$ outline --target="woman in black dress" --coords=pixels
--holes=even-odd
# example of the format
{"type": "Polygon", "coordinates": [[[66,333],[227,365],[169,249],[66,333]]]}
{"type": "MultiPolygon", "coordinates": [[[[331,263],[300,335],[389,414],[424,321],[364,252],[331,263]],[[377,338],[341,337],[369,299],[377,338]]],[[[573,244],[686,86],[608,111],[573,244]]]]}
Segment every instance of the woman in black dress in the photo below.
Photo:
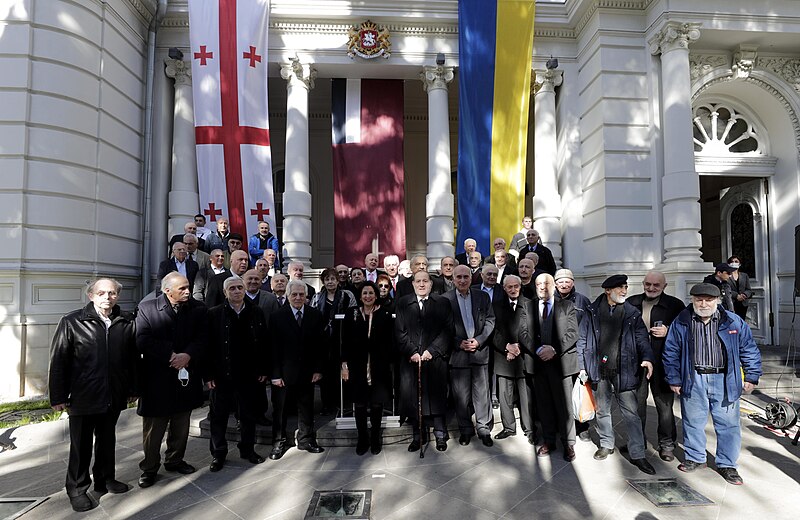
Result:
{"type": "Polygon", "coordinates": [[[391,402],[391,375],[390,364],[392,357],[392,339],[393,325],[391,314],[377,303],[378,289],[375,283],[367,281],[363,285],[359,293],[360,304],[358,308],[348,310],[343,326],[342,365],[342,379],[348,384],[355,407],[355,418],[358,431],[357,454],[362,456],[370,447],[373,454],[380,454],[382,436],[381,425],[384,403],[391,402]],[[372,426],[370,433],[367,429],[367,420],[368,406],[370,419],[372,426]]]}

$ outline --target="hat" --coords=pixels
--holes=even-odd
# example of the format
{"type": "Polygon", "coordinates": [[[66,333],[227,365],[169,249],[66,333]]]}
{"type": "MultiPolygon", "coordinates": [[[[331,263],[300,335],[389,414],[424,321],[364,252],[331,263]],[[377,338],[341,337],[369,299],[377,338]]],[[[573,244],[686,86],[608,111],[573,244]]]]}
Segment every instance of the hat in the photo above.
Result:
{"type": "Polygon", "coordinates": [[[230,233],[228,238],[231,239],[238,240],[243,242],[243,237],[241,234],[237,233],[230,233]]]}
{"type": "Polygon", "coordinates": [[[715,272],[725,272],[732,273],[736,270],[727,263],[720,263],[715,266],[715,272]]]}
{"type": "Polygon", "coordinates": [[[700,283],[693,286],[690,290],[690,295],[695,296],[701,296],[720,297],[721,293],[719,287],[713,284],[709,283],[700,283]]]}
{"type": "Polygon", "coordinates": [[[574,276],[571,270],[569,269],[564,268],[557,270],[554,277],[554,280],[557,281],[560,279],[566,278],[570,279],[574,281],[574,276]]]}
{"type": "Polygon", "coordinates": [[[628,279],[626,275],[622,274],[616,274],[609,277],[602,283],[601,287],[604,289],[609,289],[619,287],[626,284],[628,279]]]}

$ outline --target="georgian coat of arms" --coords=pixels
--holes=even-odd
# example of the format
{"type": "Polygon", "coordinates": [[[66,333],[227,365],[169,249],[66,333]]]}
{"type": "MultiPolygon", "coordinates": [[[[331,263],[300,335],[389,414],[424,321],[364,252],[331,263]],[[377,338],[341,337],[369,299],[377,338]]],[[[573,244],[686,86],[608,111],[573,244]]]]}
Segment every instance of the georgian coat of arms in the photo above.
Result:
{"type": "Polygon", "coordinates": [[[380,56],[384,58],[389,58],[391,47],[390,36],[388,30],[384,27],[380,27],[372,21],[368,20],[357,26],[351,27],[348,35],[349,39],[347,44],[348,56],[352,58],[356,56],[366,59],[376,58],[380,56]]]}

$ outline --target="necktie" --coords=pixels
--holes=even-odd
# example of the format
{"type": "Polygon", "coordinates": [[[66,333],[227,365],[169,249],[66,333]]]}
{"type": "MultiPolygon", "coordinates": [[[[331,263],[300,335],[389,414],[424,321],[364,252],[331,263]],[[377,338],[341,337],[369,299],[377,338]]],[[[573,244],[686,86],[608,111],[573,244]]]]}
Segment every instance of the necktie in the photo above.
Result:
{"type": "Polygon", "coordinates": [[[298,326],[302,327],[302,312],[297,312],[296,314],[296,318],[298,326]]]}
{"type": "Polygon", "coordinates": [[[283,297],[279,297],[279,303],[281,306],[284,305],[285,301],[285,298],[283,297]]]}
{"type": "Polygon", "coordinates": [[[420,301],[420,315],[423,316],[424,316],[425,312],[425,305],[426,301],[427,300],[423,299],[421,300],[420,301]]]}
{"type": "Polygon", "coordinates": [[[547,318],[549,315],[549,301],[545,301],[543,305],[542,318],[543,323],[547,318]]]}
{"type": "Polygon", "coordinates": [[[515,310],[517,302],[512,300],[511,303],[512,312],[515,312],[515,310]]]}

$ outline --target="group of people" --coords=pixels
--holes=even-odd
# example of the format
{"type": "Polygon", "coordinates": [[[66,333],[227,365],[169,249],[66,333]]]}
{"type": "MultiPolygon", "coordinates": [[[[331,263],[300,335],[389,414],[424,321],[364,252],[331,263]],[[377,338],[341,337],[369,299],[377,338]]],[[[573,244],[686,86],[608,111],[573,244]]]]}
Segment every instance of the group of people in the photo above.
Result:
{"type": "Polygon", "coordinates": [[[645,424],[648,393],[652,393],[658,417],[658,448],[661,459],[671,462],[678,432],[673,411],[674,395],[680,398],[686,459],[678,467],[685,472],[705,466],[705,424],[710,410],[718,437],[716,464],[726,482],[742,484],[736,468],[740,442],[738,398],[759,382],[760,356],[746,322],[722,306],[720,284],[704,283],[693,286],[689,306],[665,293],[665,275],[654,270],[645,276],[642,293],[628,298],[626,275],[609,276],[594,302],[575,290],[573,272],[558,268],[528,218],[507,252],[503,238],[494,240],[494,253],[484,260],[469,239],[464,256],[443,258],[438,275],[428,272],[428,260],[420,254],[402,262],[395,254],[384,258],[382,270],[376,254],[367,254],[363,267],[338,266],[321,271],[319,292],[303,280],[304,264],[288,261],[285,275],[280,270],[279,248],[264,222],[243,251],[241,237],[220,229],[199,238],[199,220],[171,240],[172,257],[161,264],[157,297],[143,300],[132,314],[116,305],[122,286],[111,278],[102,278],[87,286],[88,305],[61,318],[53,342],[50,369],[50,401],[55,409],[68,409],[71,441],[66,489],[74,511],[86,511],[98,505],[88,494],[93,437],[96,457],[92,475],[96,492],[123,493],[130,488],[114,478],[115,426],[121,410],[137,398],[144,432],[139,487],[153,486],[162,463],[161,447],[165,434],[164,470],[186,474],[196,471],[184,458],[192,410],[203,404],[205,387],[209,392],[211,472],[220,471],[226,465],[228,417],[235,413],[240,429],[239,456],[256,465],[266,460],[255,451],[255,424],[266,424],[270,399],[273,446],[268,458],[279,460],[290,446],[315,454],[325,451],[316,441],[314,418],[315,385],[319,383],[323,407],[330,412],[341,405],[340,379],[353,409],[358,434],[356,454],[381,453],[383,411],[396,399],[400,417],[413,427],[409,451],[424,449],[432,427],[436,450],[447,450],[447,416],[452,410],[458,423],[460,445],[468,445],[476,435],[485,447],[517,434],[514,406],[519,409],[520,427],[539,457],[549,457],[561,444],[565,461],[575,460],[575,439],[591,440],[588,424],[574,420],[571,395],[576,381],[592,386],[597,404],[595,426],[599,439],[594,459],[603,460],[616,451],[610,403],[618,402],[627,433],[630,461],[648,475],[656,472],[646,458],[645,424]],[[503,428],[493,436],[495,395],[503,428]],[[297,411],[297,439],[287,421],[297,411]]]}

